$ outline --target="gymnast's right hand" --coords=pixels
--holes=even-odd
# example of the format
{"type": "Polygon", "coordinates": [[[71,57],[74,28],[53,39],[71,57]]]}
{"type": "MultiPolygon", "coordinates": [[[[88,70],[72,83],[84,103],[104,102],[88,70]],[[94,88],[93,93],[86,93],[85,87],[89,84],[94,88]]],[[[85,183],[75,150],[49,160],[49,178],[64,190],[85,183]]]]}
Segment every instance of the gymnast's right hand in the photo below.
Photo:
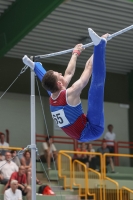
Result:
{"type": "Polygon", "coordinates": [[[74,47],[73,51],[73,55],[75,53],[79,56],[84,49],[83,46],[83,44],[78,44],[74,47]]]}

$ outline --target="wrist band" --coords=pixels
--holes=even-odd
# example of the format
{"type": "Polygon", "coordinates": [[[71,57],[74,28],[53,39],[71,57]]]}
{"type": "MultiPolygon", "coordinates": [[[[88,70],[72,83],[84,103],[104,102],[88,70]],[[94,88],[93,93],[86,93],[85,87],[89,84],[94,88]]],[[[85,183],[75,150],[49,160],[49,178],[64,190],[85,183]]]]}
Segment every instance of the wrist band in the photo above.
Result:
{"type": "Polygon", "coordinates": [[[78,50],[74,49],[72,53],[72,54],[77,53],[78,55],[78,56],[82,53],[78,50]]]}

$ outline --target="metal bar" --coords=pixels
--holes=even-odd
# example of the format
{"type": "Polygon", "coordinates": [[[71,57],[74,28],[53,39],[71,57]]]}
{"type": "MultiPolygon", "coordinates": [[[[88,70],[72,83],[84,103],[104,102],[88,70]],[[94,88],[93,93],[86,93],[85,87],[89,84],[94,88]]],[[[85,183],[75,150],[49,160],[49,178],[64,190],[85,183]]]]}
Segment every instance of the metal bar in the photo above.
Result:
{"type": "Polygon", "coordinates": [[[22,150],[24,148],[16,147],[10,147],[4,146],[0,146],[0,149],[4,149],[15,150],[22,150]]]}
{"type": "MultiPolygon", "coordinates": [[[[31,145],[35,146],[35,128],[36,130],[35,123],[35,75],[33,70],[31,70],[31,145]]],[[[35,148],[31,148],[31,155],[32,171],[31,169],[32,173],[32,177],[31,181],[32,185],[32,198],[30,199],[35,200],[36,200],[36,162],[35,164],[36,158],[36,150],[35,148]]]]}
{"type": "MultiPolygon", "coordinates": [[[[73,51],[73,47],[72,49],[70,49],[62,51],[49,54],[43,55],[34,56],[34,61],[38,61],[37,60],[46,58],[55,56],[69,53],[73,51]]],[[[130,26],[125,28],[115,33],[110,35],[107,39],[107,41],[111,40],[112,38],[117,36],[132,29],[133,29],[133,25],[130,26]]],[[[89,47],[95,44],[92,42],[82,46],[85,48],[89,47]]]]}
{"type": "MultiPolygon", "coordinates": [[[[74,143],[72,142],[66,142],[58,141],[54,141],[54,143],[69,144],[73,144],[74,146],[74,143]]],[[[45,142],[45,140],[36,140],[36,142],[45,142]]]]}

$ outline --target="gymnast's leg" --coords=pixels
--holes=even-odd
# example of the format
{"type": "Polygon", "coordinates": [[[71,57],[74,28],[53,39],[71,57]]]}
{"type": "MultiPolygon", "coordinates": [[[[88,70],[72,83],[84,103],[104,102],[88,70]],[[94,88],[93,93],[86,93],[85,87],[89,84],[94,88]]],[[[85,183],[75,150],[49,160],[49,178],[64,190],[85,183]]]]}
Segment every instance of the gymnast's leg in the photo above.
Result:
{"type": "MultiPolygon", "coordinates": [[[[88,106],[87,117],[89,122],[89,126],[90,132],[87,136],[93,140],[99,138],[103,132],[104,128],[104,109],[103,105],[104,99],[104,86],[106,73],[105,58],[106,39],[101,38],[98,36],[90,29],[89,32],[91,37],[93,41],[95,46],[94,47],[93,66],[92,76],[90,89],[88,95],[88,106]]],[[[105,35],[107,37],[108,35],[109,34],[105,35]]]]}
{"type": "MultiPolygon", "coordinates": [[[[25,55],[22,59],[24,64],[28,66],[33,70],[34,70],[35,73],[41,82],[42,82],[42,80],[44,76],[46,73],[46,71],[40,62],[34,62],[31,60],[25,55]]],[[[47,91],[50,96],[51,94],[51,92],[47,91]]]]}

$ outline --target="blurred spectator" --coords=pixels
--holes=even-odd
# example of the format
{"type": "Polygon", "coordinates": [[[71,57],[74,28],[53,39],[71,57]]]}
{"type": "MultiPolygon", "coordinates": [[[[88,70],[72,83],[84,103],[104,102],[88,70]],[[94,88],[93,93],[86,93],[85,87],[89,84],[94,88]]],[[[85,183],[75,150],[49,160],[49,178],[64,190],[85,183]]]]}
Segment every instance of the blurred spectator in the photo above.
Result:
{"type": "MultiPolygon", "coordinates": [[[[87,164],[89,168],[91,168],[95,170],[96,168],[96,156],[94,154],[90,154],[89,156],[88,154],[88,160],[87,164]]],[[[94,150],[93,147],[91,143],[89,143],[88,146],[88,152],[95,152],[95,148],[94,150]]]]}
{"type": "Polygon", "coordinates": [[[23,156],[20,161],[21,162],[21,166],[22,164],[25,168],[25,170],[27,177],[27,182],[29,186],[31,183],[31,152],[29,151],[25,151],[23,155],[23,156]]]}
{"type": "Polygon", "coordinates": [[[12,173],[18,171],[18,166],[12,161],[11,160],[11,154],[10,152],[6,152],[5,155],[5,159],[4,161],[0,161],[0,173],[1,171],[0,178],[0,183],[3,184],[7,184],[7,183],[10,178],[12,173]]]}
{"type": "Polygon", "coordinates": [[[47,162],[48,169],[51,169],[51,161],[55,161],[57,169],[58,169],[57,161],[58,157],[58,155],[55,145],[53,143],[53,139],[50,135],[49,137],[46,137],[46,142],[45,142],[42,144],[44,152],[44,155],[47,162]]]}
{"type": "MultiPolygon", "coordinates": [[[[0,138],[0,147],[9,147],[9,145],[6,141],[5,143],[5,134],[3,133],[1,133],[0,138]]],[[[4,149],[0,149],[0,154],[1,152],[2,156],[5,156],[5,152],[8,151],[4,149]]],[[[4,161],[4,158],[3,159],[4,161]]]]}
{"type": "MultiPolygon", "coordinates": [[[[21,166],[22,164],[25,168],[25,170],[27,177],[27,184],[30,185],[31,183],[31,152],[29,151],[25,151],[23,155],[23,156],[20,161],[21,162],[21,166]]],[[[37,185],[38,183],[40,186],[41,182],[42,181],[40,181],[36,178],[37,185]]]]}
{"type": "Polygon", "coordinates": [[[20,161],[17,155],[17,154],[16,150],[11,150],[10,154],[11,152],[11,157],[13,162],[16,163],[16,164],[19,168],[20,164],[20,161]]]}
{"type": "MultiPolygon", "coordinates": [[[[74,155],[73,161],[76,160],[77,160],[87,165],[88,159],[87,154],[78,154],[78,153],[74,155]]],[[[80,146],[80,148],[77,148],[76,151],[85,152],[87,152],[86,145],[86,143],[81,143],[80,146]]],[[[78,166],[78,170],[81,171],[82,170],[82,166],[79,164],[78,166]]]]}
{"type": "Polygon", "coordinates": [[[29,151],[25,151],[23,154],[23,156],[20,161],[21,161],[21,165],[25,166],[26,171],[27,170],[31,168],[31,152],[29,151]]]}
{"type": "Polygon", "coordinates": [[[25,167],[21,165],[19,168],[19,171],[17,172],[12,173],[12,174],[9,181],[8,182],[5,187],[5,190],[10,187],[10,184],[12,180],[17,180],[18,182],[18,189],[22,191],[22,195],[25,196],[27,196],[27,199],[30,200],[31,200],[31,187],[27,185],[27,178],[25,172],[25,167]]]}
{"type": "Polygon", "coordinates": [[[22,200],[22,194],[21,190],[17,189],[18,187],[18,181],[16,180],[12,180],[10,184],[10,188],[5,191],[4,194],[4,200],[22,200]]]}
{"type": "MultiPolygon", "coordinates": [[[[105,153],[109,153],[109,149],[107,147],[107,143],[104,141],[103,140],[102,147],[98,148],[97,151],[98,152],[104,154],[105,153]]],[[[107,156],[106,159],[106,167],[109,163],[111,167],[111,169],[112,171],[110,172],[115,173],[114,169],[114,165],[112,157],[107,156]]],[[[101,157],[97,156],[97,165],[100,166],[100,158],[101,157]]]]}
{"type": "Polygon", "coordinates": [[[5,155],[4,157],[0,152],[0,161],[3,161],[5,159],[5,155]]]}
{"type": "Polygon", "coordinates": [[[116,136],[114,132],[113,131],[113,126],[114,125],[110,124],[106,127],[108,128],[108,133],[107,131],[104,137],[105,140],[110,140],[105,143],[107,143],[107,147],[108,147],[110,153],[114,153],[114,142],[112,141],[115,141],[116,136]]]}

